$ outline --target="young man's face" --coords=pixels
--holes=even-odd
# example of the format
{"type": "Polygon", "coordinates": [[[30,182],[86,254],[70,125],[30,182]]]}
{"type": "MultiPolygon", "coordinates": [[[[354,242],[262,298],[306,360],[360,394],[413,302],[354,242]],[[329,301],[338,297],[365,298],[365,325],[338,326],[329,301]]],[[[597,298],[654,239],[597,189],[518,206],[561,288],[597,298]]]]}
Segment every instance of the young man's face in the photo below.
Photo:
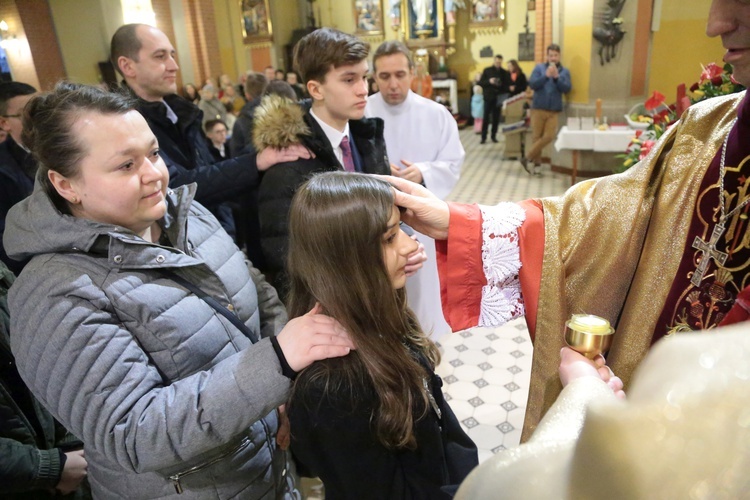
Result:
{"type": "Polygon", "coordinates": [[[497,68],[502,68],[503,63],[503,59],[498,57],[497,56],[494,60],[494,66],[497,68]]]}
{"type": "Polygon", "coordinates": [[[552,64],[558,64],[560,61],[560,52],[555,50],[548,50],[547,53],[547,58],[549,63],[552,64]]]}
{"type": "Polygon", "coordinates": [[[342,131],[348,120],[360,120],[364,115],[368,91],[366,78],[369,68],[367,59],[354,64],[332,68],[326,73],[324,82],[313,80],[309,81],[307,85],[309,93],[313,99],[313,108],[317,116],[330,125],[342,131]]]}
{"type": "Polygon", "coordinates": [[[375,72],[374,76],[380,92],[385,102],[391,105],[397,105],[405,101],[408,94],[413,78],[413,71],[409,66],[408,58],[403,53],[396,53],[380,57],[374,62],[375,72]]]}
{"type": "Polygon", "coordinates": [[[713,0],[710,9],[706,32],[709,37],[721,36],[723,46],[727,51],[724,56],[724,61],[732,65],[734,79],[746,86],[750,84],[750,0],[713,0]]]}

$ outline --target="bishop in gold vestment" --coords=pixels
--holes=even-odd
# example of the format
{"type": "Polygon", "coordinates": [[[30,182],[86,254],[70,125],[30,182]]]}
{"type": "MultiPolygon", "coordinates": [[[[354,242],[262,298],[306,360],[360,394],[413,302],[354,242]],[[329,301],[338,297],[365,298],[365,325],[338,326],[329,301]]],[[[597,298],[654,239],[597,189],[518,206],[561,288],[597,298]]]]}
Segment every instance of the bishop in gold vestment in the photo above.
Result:
{"type": "Polygon", "coordinates": [[[747,280],[744,225],[746,205],[726,219],[726,230],[715,247],[729,257],[722,268],[712,259],[698,287],[689,283],[704,253],[692,245],[698,240],[707,242],[720,217],[720,170],[725,172],[723,178],[725,213],[729,214],[747,198],[750,175],[743,174],[750,152],[750,124],[750,108],[743,93],[715,98],[692,106],[643,161],[625,173],[578,183],[560,197],[522,202],[520,216],[502,204],[497,207],[451,204],[447,239],[437,243],[445,317],[455,331],[525,313],[534,342],[534,357],[523,439],[527,438],[562,389],[557,375],[565,321],[574,313],[596,314],[609,320],[617,329],[606,362],[626,383],[654,340],[677,329],[708,329],[718,324],[747,280]],[[518,247],[516,264],[510,249],[491,246],[505,240],[518,247]],[[727,137],[726,163],[720,168],[723,146],[727,137]],[[740,120],[735,121],[739,107],[744,111],[740,120]],[[506,212],[513,215],[507,220],[502,220],[506,212]]]}

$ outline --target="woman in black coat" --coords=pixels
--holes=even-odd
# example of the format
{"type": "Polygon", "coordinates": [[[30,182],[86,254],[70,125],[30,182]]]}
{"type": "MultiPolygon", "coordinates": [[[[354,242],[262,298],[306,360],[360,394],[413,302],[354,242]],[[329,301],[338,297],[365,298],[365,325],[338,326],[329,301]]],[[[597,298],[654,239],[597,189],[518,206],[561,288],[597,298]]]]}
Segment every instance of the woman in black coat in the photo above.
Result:
{"type": "Polygon", "coordinates": [[[517,60],[510,60],[508,63],[508,70],[510,74],[510,84],[509,88],[511,97],[526,91],[528,84],[527,79],[517,60]]]}

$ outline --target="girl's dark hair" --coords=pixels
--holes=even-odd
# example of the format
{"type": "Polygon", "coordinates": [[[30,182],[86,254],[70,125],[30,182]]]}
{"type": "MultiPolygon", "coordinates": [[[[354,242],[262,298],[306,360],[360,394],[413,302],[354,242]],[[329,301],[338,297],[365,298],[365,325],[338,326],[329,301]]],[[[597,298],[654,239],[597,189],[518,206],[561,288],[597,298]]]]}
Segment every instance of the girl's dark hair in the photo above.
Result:
{"type": "Polygon", "coordinates": [[[24,109],[22,140],[25,146],[31,151],[39,166],[39,178],[43,188],[58,209],[65,213],[69,213],[66,201],[57,192],[48,177],[48,171],[53,170],[68,178],[75,178],[79,172],[79,164],[88,153],[73,131],[73,124],[84,114],[90,112],[106,114],[124,114],[134,109],[134,100],[126,95],[108,92],[97,87],[66,82],[59,82],[52,91],[40,94],[32,98],[24,109]]]}
{"type": "Polygon", "coordinates": [[[423,384],[426,373],[411,351],[422,353],[434,369],[440,358],[437,348],[422,331],[415,317],[407,305],[404,289],[394,290],[383,258],[382,241],[394,205],[390,185],[370,175],[336,172],[316,175],[297,191],[290,211],[290,240],[287,266],[290,280],[289,310],[291,318],[303,315],[319,303],[325,313],[339,321],[348,331],[357,348],[347,356],[314,363],[299,375],[290,399],[293,405],[297,391],[303,391],[306,384],[321,386],[331,393],[342,387],[353,388],[350,395],[354,400],[363,393],[357,389],[370,385],[377,395],[376,413],[372,417],[376,438],[390,449],[415,448],[414,422],[423,417],[430,406],[423,384]]]}

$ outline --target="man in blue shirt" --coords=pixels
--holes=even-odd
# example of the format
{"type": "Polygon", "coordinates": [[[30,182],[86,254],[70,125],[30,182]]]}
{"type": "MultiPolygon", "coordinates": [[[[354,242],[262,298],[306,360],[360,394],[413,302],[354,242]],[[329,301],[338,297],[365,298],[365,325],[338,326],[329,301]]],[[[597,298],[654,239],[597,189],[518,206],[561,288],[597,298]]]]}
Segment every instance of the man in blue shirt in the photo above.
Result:
{"type": "Polygon", "coordinates": [[[531,123],[533,142],[525,157],[521,159],[522,165],[527,172],[532,174],[529,163],[533,164],[533,175],[540,175],[542,149],[555,139],[558,130],[559,114],[563,108],[563,95],[571,91],[571,79],[569,71],[560,64],[560,47],[556,44],[552,44],[547,47],[547,62],[536,65],[529,79],[529,86],[534,92],[531,111],[531,123]]]}

